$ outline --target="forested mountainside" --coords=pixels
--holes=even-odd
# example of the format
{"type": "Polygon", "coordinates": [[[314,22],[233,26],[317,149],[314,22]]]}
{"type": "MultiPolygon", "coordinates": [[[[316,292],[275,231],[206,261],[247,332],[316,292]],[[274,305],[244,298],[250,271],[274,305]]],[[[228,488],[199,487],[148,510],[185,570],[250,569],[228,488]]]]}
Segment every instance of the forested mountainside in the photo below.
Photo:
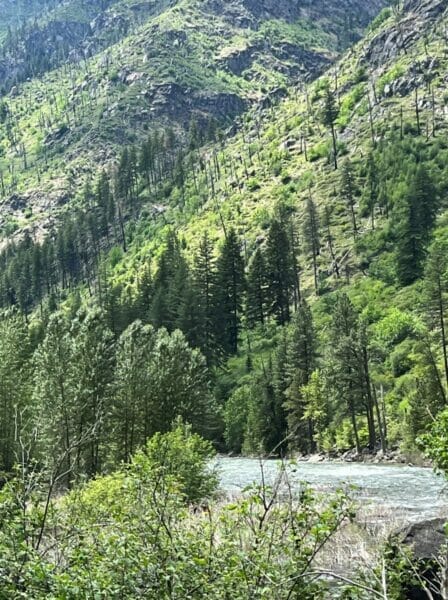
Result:
{"type": "MultiPolygon", "coordinates": [[[[167,428],[178,413],[221,448],[237,452],[374,450],[400,447],[415,452],[415,441],[446,403],[448,364],[445,335],[445,200],[447,189],[446,7],[444,1],[410,1],[385,8],[368,27],[364,37],[335,62],[344,23],[360,24],[368,17],[351,2],[330,21],[317,4],[230,2],[144,3],[151,16],[131,34],[78,64],[66,56],[61,66],[10,91],[2,100],[3,159],[2,188],[3,249],[0,259],[0,301],[5,311],[3,343],[5,378],[17,365],[25,374],[18,389],[6,391],[3,463],[8,470],[14,462],[15,402],[51,417],[52,444],[102,415],[107,421],[76,469],[93,474],[120,458],[127,460],[152,433],[167,428]],[[182,53],[185,67],[210,80],[208,68],[213,68],[223,95],[232,87],[222,83],[232,72],[228,56],[245,56],[237,75],[257,96],[230,129],[217,120],[179,109],[183,127],[175,123],[172,103],[150,101],[147,75],[136,85],[110,80],[110,72],[141,73],[142,41],[164,46],[174,66],[172,89],[181,84],[184,71],[174,63],[182,53]],[[291,74],[298,63],[288,37],[314,58],[308,66],[300,62],[300,76],[291,74]],[[193,51],[206,48],[229,68],[206,65],[193,51]],[[333,64],[317,79],[314,60],[319,55],[333,64]],[[81,104],[64,97],[67,81],[76,84],[81,104]],[[261,36],[264,40],[262,54],[241,51],[261,36]],[[281,47],[291,69],[286,70],[272,58],[281,47]],[[107,78],[106,97],[97,103],[101,80],[107,78]],[[191,42],[173,43],[183,31],[191,42]],[[58,413],[68,402],[71,416],[58,413]],[[267,27],[280,37],[266,38],[267,27]],[[59,390],[61,372],[67,389],[59,390]],[[317,41],[328,48],[313,51],[317,41]],[[270,92],[280,77],[282,87],[270,92]],[[110,63],[98,70],[106,55],[110,63]]],[[[64,3],[44,11],[41,23],[49,23],[55,15],[94,10],[92,3],[64,3]]],[[[109,16],[132,6],[119,3],[100,7],[109,16]]],[[[164,49],[153,54],[162,78],[164,49]]],[[[193,89],[181,97],[198,111],[193,89]]],[[[14,35],[27,36],[26,26],[14,35]]]]}
{"type": "Polygon", "coordinates": [[[365,8],[358,2],[335,3],[332,18],[328,18],[326,4],[285,2],[274,3],[197,1],[87,2],[73,1],[50,4],[39,19],[31,19],[5,37],[0,48],[0,79],[5,93],[0,112],[4,123],[0,156],[1,192],[5,208],[0,226],[8,235],[17,227],[39,232],[40,227],[51,227],[52,218],[68,203],[76,202],[88,172],[94,179],[98,163],[109,164],[122,146],[146,138],[149,131],[171,131],[166,144],[182,144],[192,122],[197,122],[204,135],[216,125],[227,128],[250,107],[262,103],[272,92],[274,99],[283,96],[291,83],[307,80],[319,74],[362,32],[362,28],[384,3],[380,0],[365,8]],[[24,205],[33,207],[31,215],[24,205]]]}
{"type": "Polygon", "coordinates": [[[296,494],[285,466],[272,486],[264,479],[232,502],[216,501],[217,476],[208,468],[215,452],[271,457],[319,454],[323,457],[429,459],[442,473],[448,473],[447,423],[448,365],[447,330],[448,272],[448,8],[446,0],[274,0],[0,0],[0,598],[39,598],[301,599],[334,598],[399,600],[413,598],[418,587],[427,597],[446,598],[446,559],[423,566],[392,537],[379,549],[375,530],[375,558],[360,570],[352,551],[353,573],[328,570],[328,544],[352,543],[354,508],[346,490],[322,496],[303,486],[296,494]]]}

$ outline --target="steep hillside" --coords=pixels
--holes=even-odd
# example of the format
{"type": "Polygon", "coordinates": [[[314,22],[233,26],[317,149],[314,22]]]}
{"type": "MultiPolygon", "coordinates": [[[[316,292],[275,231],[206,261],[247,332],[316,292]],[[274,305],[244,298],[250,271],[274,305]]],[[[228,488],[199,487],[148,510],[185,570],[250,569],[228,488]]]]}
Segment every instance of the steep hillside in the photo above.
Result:
{"type": "MultiPolygon", "coordinates": [[[[366,192],[362,188],[366,173],[366,159],[370,151],[384,153],[386,160],[393,160],[386,152],[395,145],[396,135],[405,145],[406,139],[414,140],[436,156],[438,165],[443,168],[443,152],[448,126],[447,116],[446,75],[448,64],[444,50],[447,9],[443,0],[432,0],[428,2],[406,2],[402,13],[382,17],[372,27],[365,39],[348,52],[344,58],[313,84],[307,86],[305,95],[293,88],[289,90],[289,98],[250,113],[243,130],[223,148],[209,148],[203,154],[215,176],[212,199],[209,187],[204,186],[200,212],[191,212],[171,201],[171,211],[163,217],[178,223],[178,219],[186,221],[186,230],[194,239],[200,229],[213,227],[222,232],[221,216],[217,210],[219,206],[227,222],[233,222],[253,243],[261,231],[266,218],[276,201],[285,200],[299,216],[306,199],[311,196],[320,207],[331,206],[334,213],[342,217],[346,212],[345,200],[340,193],[341,169],[334,169],[331,133],[323,118],[325,91],[330,86],[337,104],[335,126],[338,148],[339,168],[349,158],[360,171],[360,186],[355,195],[360,231],[370,240],[372,215],[362,207],[366,192]],[[213,156],[214,152],[223,166],[218,173],[215,168],[213,156]]],[[[340,256],[359,269],[361,257],[355,251],[350,223],[338,218],[335,225],[341,229],[334,235],[341,245],[340,256]]],[[[386,222],[385,208],[379,205],[374,210],[374,228],[379,230],[386,222]]],[[[389,201],[393,202],[394,190],[388,189],[389,201]]],[[[194,196],[198,193],[186,191],[186,197],[194,196]]],[[[396,164],[394,168],[399,172],[402,165],[396,164]]],[[[190,185],[196,190],[195,181],[189,181],[190,185]]],[[[362,236],[356,243],[362,246],[362,236]]]]}
{"type": "Polygon", "coordinates": [[[211,119],[223,127],[272,92],[278,99],[292,82],[315,78],[360,31],[385,2],[380,0],[364,8],[362,3],[350,1],[335,4],[331,20],[326,17],[326,3],[297,4],[289,0],[277,3],[179,1],[95,3],[72,0],[58,5],[39,21],[30,23],[3,46],[2,81],[14,84],[2,104],[0,167],[3,183],[1,192],[4,202],[2,229],[7,233],[27,225],[24,208],[33,213],[31,229],[58,211],[58,206],[74,198],[85,173],[114,158],[118,147],[144,137],[149,130],[171,127],[181,135],[194,119],[202,129],[207,129],[211,119]],[[40,72],[40,76],[22,84],[23,79],[40,72]],[[61,170],[61,154],[65,164],[61,170]]]}
{"type": "Polygon", "coordinates": [[[147,20],[126,38],[78,65],[64,66],[24,85],[6,98],[4,140],[3,212],[5,240],[23,240],[2,253],[1,301],[4,307],[17,306],[28,315],[36,307],[64,302],[69,315],[81,304],[99,303],[116,338],[137,318],[163,331],[181,329],[189,343],[203,352],[219,407],[207,426],[228,450],[255,452],[287,447],[305,452],[402,446],[415,450],[415,441],[447,401],[448,363],[446,332],[446,218],[448,186],[446,4],[443,0],[410,0],[382,11],[368,28],[365,36],[337,61],[337,32],[345,17],[335,4],[334,20],[318,19],[319,4],[303,5],[299,14],[295,3],[197,2],[184,0],[147,20]]]}
{"type": "Polygon", "coordinates": [[[385,531],[401,520],[443,515],[445,499],[425,508],[442,483],[411,475],[407,466],[432,460],[441,473],[448,474],[448,0],[81,0],[0,0],[0,363],[0,575],[3,597],[58,598],[100,597],[241,598],[407,598],[419,593],[443,597],[445,566],[442,518],[414,525],[398,536],[385,531]],[[371,494],[385,468],[368,478],[360,468],[361,490],[323,488],[322,496],[296,480],[306,472],[282,460],[276,479],[261,457],[298,457],[321,461],[406,462],[384,484],[382,493],[371,494]],[[227,501],[216,493],[217,475],[209,466],[215,452],[259,457],[261,480],[227,501]]]}
{"type": "MultiPolygon", "coordinates": [[[[259,410],[267,410],[274,420],[283,409],[305,402],[303,394],[317,394],[319,419],[329,409],[333,425],[323,429],[318,445],[321,449],[359,445],[357,439],[371,434],[369,420],[378,422],[375,437],[389,435],[389,443],[415,448],[415,439],[431,422],[431,416],[445,405],[448,380],[445,331],[446,273],[446,238],[448,179],[448,132],[446,82],[448,63],[445,51],[448,10],[444,1],[406,2],[400,11],[385,13],[372,25],[365,39],[302,94],[293,88],[286,100],[250,113],[241,132],[223,147],[209,147],[203,154],[202,174],[193,173],[166,198],[158,198],[164,208],[154,221],[154,210],[132,230],[131,250],[114,267],[113,277],[125,304],[129,296],[128,285],[142,293],[141,273],[151,261],[156,274],[161,245],[174,225],[189,257],[204,250],[198,243],[205,233],[218,247],[233,227],[242,241],[249,282],[253,286],[260,254],[270,264],[275,223],[282,223],[280,208],[291,215],[293,257],[297,287],[291,299],[300,294],[312,302],[318,335],[317,363],[322,381],[302,392],[281,372],[295,339],[282,343],[282,330],[245,328],[237,358],[229,360],[229,373],[220,379],[219,394],[229,402],[226,407],[227,435],[235,450],[254,451],[260,443],[266,450],[278,443],[282,435],[260,433],[259,410]],[[350,366],[350,352],[366,355],[366,373],[373,396],[343,370],[343,364],[353,373],[358,367],[350,366]],[[384,406],[376,405],[378,415],[359,422],[339,421],[343,398],[355,411],[374,406],[379,397],[384,406]],[[358,333],[338,330],[337,319],[350,318],[342,311],[347,310],[367,337],[363,343],[356,341],[358,333]],[[270,365],[274,391],[260,383],[270,365]],[[255,408],[252,401],[265,393],[268,404],[255,408]],[[337,290],[348,293],[352,303],[344,307],[337,290]],[[332,124],[335,132],[336,157],[333,150],[332,124]],[[323,409],[325,395],[330,405],[323,409]],[[268,403],[277,401],[276,410],[268,403]]],[[[254,318],[251,303],[260,301],[260,310],[254,321],[263,324],[263,285],[271,285],[255,278],[255,290],[249,287],[248,323],[254,318]]],[[[297,446],[308,452],[314,445],[304,443],[304,432],[297,446]]],[[[303,328],[308,317],[300,313],[296,327],[303,328]]],[[[277,321],[282,323],[288,314],[277,313],[277,321]]]]}

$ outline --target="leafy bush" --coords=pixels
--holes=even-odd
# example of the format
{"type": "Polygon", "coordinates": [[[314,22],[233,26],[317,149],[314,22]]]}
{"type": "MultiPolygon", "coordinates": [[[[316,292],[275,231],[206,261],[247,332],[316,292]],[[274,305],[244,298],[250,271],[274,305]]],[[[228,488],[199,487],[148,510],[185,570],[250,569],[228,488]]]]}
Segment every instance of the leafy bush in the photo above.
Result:
{"type": "Polygon", "coordinates": [[[164,434],[156,433],[148,442],[146,448],[138,452],[134,458],[131,467],[131,474],[156,473],[164,478],[170,477],[175,479],[179,485],[179,490],[187,503],[196,503],[211,497],[216,490],[218,482],[217,474],[209,468],[210,462],[215,454],[212,444],[193,432],[190,425],[184,423],[178,418],[172,431],[164,434]]]}

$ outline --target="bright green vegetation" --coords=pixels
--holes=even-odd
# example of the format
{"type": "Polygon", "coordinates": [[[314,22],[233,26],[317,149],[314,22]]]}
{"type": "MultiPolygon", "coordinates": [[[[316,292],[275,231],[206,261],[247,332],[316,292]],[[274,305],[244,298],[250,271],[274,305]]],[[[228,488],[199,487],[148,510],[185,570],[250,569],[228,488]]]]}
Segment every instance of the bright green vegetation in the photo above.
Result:
{"type": "MultiPolygon", "coordinates": [[[[6,70],[2,79],[6,92],[13,84],[19,91],[4,99],[2,127],[0,133],[0,170],[2,174],[2,198],[16,192],[37,191],[50,195],[50,208],[40,201],[33,206],[34,219],[41,221],[58,211],[58,198],[68,196],[74,201],[79,193],[79,182],[89,170],[95,171],[98,162],[107,163],[122,145],[144,137],[148,129],[166,128],[167,123],[181,131],[194,118],[205,128],[207,120],[215,116],[224,126],[244,111],[248,103],[262,98],[267,92],[322,71],[337,46],[346,47],[348,40],[338,40],[344,31],[357,36],[361,28],[355,23],[348,27],[344,21],[345,11],[338,9],[331,24],[309,8],[300,19],[275,18],[275,10],[262,19],[236,4],[237,14],[241,13],[242,25],[224,13],[225,3],[217,10],[207,3],[190,0],[175,2],[82,2],[71,0],[58,7],[36,25],[30,22],[25,33],[14,32],[1,50],[17,69],[6,70]],[[93,29],[87,26],[95,9],[101,16],[93,29]],[[80,60],[84,50],[89,54],[87,60],[80,60]],[[243,19],[252,19],[253,23],[249,28],[243,19]]],[[[14,219],[22,226],[26,224],[35,227],[34,220],[15,210],[14,219]]],[[[368,22],[364,13],[360,20],[368,22]]]]}
{"type": "Polygon", "coordinates": [[[349,12],[345,2],[335,2],[330,20],[327,2],[306,2],[298,15],[287,2],[192,0],[146,2],[138,0],[54,2],[35,16],[39,2],[16,3],[30,18],[18,29],[21,13],[5,0],[0,0],[0,74],[5,67],[0,102],[0,309],[0,470],[5,483],[0,492],[0,598],[206,598],[217,599],[406,598],[411,585],[424,586],[410,555],[391,540],[378,564],[335,587],[338,578],[321,566],[321,553],[353,518],[353,505],[343,491],[324,498],[307,490],[291,491],[284,470],[279,474],[281,486],[249,488],[232,504],[217,496],[217,476],[208,469],[215,451],[260,455],[370,453],[400,449],[412,457],[425,452],[440,471],[447,472],[448,326],[448,142],[445,45],[448,16],[443,0],[407,3],[409,15],[397,1],[375,18],[364,38],[337,61],[338,53],[357,39],[368,14],[349,12]]]}
{"type": "MultiPolygon", "coordinates": [[[[221,46],[221,58],[241,51],[260,34],[292,42],[317,25],[266,20],[258,31],[231,35],[222,49],[222,30],[229,28],[225,13],[215,16],[220,25],[208,32],[209,12],[196,13],[197,5],[181,2],[156,16],[107,51],[111,61],[102,74],[110,86],[88,95],[67,125],[63,88],[85,68],[84,81],[94,81],[105,54],[101,53],[73,71],[65,66],[23,86],[26,93],[7,98],[3,112],[6,165],[20,134],[25,144],[37,141],[49,125],[29,103],[38,88],[49,99],[57,79],[61,96],[48,104],[57,114],[46,116],[59,127],[51,139],[46,174],[30,166],[19,174],[15,185],[26,187],[26,177],[39,178],[43,191],[50,180],[70,197],[69,186],[54,177],[63,156],[70,162],[68,177],[77,188],[76,198],[55,211],[64,213],[52,235],[29,237],[3,252],[0,294],[2,306],[26,314],[25,334],[30,337],[29,363],[19,361],[20,368],[38,373],[37,357],[48,342],[57,305],[64,316],[60,337],[77,346],[77,322],[97,318],[108,349],[108,378],[87,421],[116,417],[123,425],[122,451],[101,456],[101,446],[112,447],[113,423],[104,428],[89,466],[79,457],[78,472],[101,473],[118,459],[129,460],[136,448],[179,413],[223,449],[251,453],[369,451],[399,447],[411,453],[415,451],[415,437],[425,433],[433,418],[446,404],[448,376],[445,324],[447,155],[444,85],[443,12],[436,21],[415,14],[422,34],[404,54],[398,45],[392,57],[362,59],[382,51],[381,33],[402,28],[399,14],[384,13],[365,38],[325,75],[299,92],[290,88],[284,100],[271,99],[265,109],[248,110],[237,133],[225,141],[219,123],[212,119],[191,118],[187,134],[174,126],[155,131],[121,115],[120,130],[128,142],[115,163],[95,173],[85,165],[99,147],[113,151],[118,131],[113,111],[141,106],[141,84],[126,85],[118,71],[111,75],[113,59],[124,55],[135,73],[143,73],[143,44],[151,31],[151,77],[166,77],[164,57],[170,54],[174,89],[197,70],[195,87],[217,93],[252,89],[261,82],[217,69],[211,59],[221,46]],[[135,360],[150,361],[159,333],[183,349],[193,383],[186,384],[190,398],[158,381],[136,363],[127,381],[142,372],[134,394],[118,390],[121,378],[120,349],[135,328],[147,331],[135,338],[135,360]],[[149,409],[141,389],[147,380],[174,398],[155,394],[149,409]],[[74,145],[66,137],[91,122],[87,152],[81,135],[74,145]],[[99,106],[92,98],[100,95],[110,108],[97,122],[92,118],[99,106]],[[414,76],[418,56],[421,80],[414,76]],[[184,71],[175,62],[186,59],[184,71]]],[[[38,227],[42,217],[34,203],[17,219],[10,213],[4,224],[5,234],[28,222],[38,227]]],[[[62,381],[76,408],[80,396],[73,384],[80,376],[66,370],[62,381]]],[[[13,466],[13,425],[5,431],[4,469],[13,466]]],[[[85,419],[74,410],[58,435],[76,428],[85,419]]],[[[21,395],[24,407],[34,407],[37,393],[21,395]]],[[[10,168],[3,181],[6,194],[17,174],[10,168]]],[[[35,197],[37,206],[51,194],[35,197]]],[[[15,401],[4,402],[6,415],[15,401]]],[[[319,45],[329,38],[315,34],[319,45]]],[[[11,354],[6,336],[4,355],[11,354]]],[[[41,397],[55,395],[42,388],[41,397]]]]}
{"type": "Polygon", "coordinates": [[[387,597],[392,600],[406,599],[410,587],[421,589],[426,583],[418,578],[418,565],[407,552],[390,543],[384,549],[380,563],[346,577],[332,572],[320,562],[322,553],[329,548],[340,531],[349,527],[354,515],[353,504],[343,490],[326,497],[313,493],[305,486],[298,492],[289,487],[286,469],[282,467],[275,486],[251,486],[234,502],[225,504],[216,500],[216,477],[208,464],[213,455],[212,447],[178,419],[170,432],[153,436],[134,456],[131,462],[110,474],[79,485],[59,498],[54,493],[60,481],[57,468],[49,465],[26,472],[21,470],[0,490],[0,572],[2,579],[1,598],[76,599],[82,597],[115,598],[204,598],[218,600],[231,596],[236,599],[275,597],[280,600],[303,599],[348,598],[362,600],[387,597]]]}

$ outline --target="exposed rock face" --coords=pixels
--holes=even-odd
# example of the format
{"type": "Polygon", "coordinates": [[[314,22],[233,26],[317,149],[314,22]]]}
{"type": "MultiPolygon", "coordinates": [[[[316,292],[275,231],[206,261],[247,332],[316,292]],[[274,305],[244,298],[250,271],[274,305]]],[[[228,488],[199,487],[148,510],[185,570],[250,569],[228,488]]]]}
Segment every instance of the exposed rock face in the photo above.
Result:
{"type": "MultiPolygon", "coordinates": [[[[130,7],[130,12],[125,15],[115,11],[115,6],[121,0],[88,0],[85,4],[90,5],[90,10],[98,12],[89,24],[82,19],[78,21],[70,19],[66,20],[56,17],[50,11],[45,24],[33,20],[27,24],[16,39],[0,47],[0,91],[8,92],[13,85],[57,67],[66,62],[76,62],[89,57],[125,36],[129,31],[131,24],[141,22],[151,14],[155,14],[178,2],[178,0],[161,0],[155,3],[138,2],[130,7]],[[36,56],[40,56],[39,61],[35,61],[36,56]]],[[[75,14],[78,9],[75,5],[72,10],[75,14]]]]}
{"type": "MultiPolygon", "coordinates": [[[[447,543],[447,537],[445,533],[446,518],[436,518],[410,525],[398,534],[399,541],[406,546],[411,548],[412,552],[418,563],[417,567],[421,576],[426,582],[433,583],[436,589],[439,584],[439,578],[437,560],[441,552],[442,547],[447,543]]],[[[428,596],[420,586],[410,583],[406,590],[406,596],[407,600],[427,600],[428,596]]],[[[433,591],[432,600],[442,600],[442,596],[433,591]]]]}
{"type": "MultiPolygon", "coordinates": [[[[3,88],[8,91],[14,83],[23,81],[32,75],[39,74],[56,61],[56,57],[69,57],[70,53],[73,48],[81,47],[86,37],[91,33],[90,27],[87,23],[54,21],[43,27],[36,26],[29,29],[14,46],[5,48],[0,54],[0,81],[3,88]],[[39,56],[39,63],[35,61],[36,56],[39,56]]],[[[77,55],[84,57],[84,52],[77,55]]]]}
{"type": "Polygon", "coordinates": [[[326,0],[207,0],[206,9],[234,20],[242,27],[249,27],[256,28],[259,21],[266,19],[281,19],[291,23],[300,18],[310,17],[312,19],[321,19],[331,14],[332,19],[344,19],[349,13],[354,16],[354,20],[363,28],[389,3],[385,0],[370,0],[366,2],[362,0],[343,0],[339,2],[326,0]]]}
{"type": "MultiPolygon", "coordinates": [[[[287,61],[287,66],[282,66],[287,75],[295,79],[300,77],[307,79],[316,77],[324,71],[331,62],[328,56],[307,49],[301,46],[285,42],[278,47],[274,47],[270,48],[270,52],[273,58],[282,61],[287,61]]],[[[255,44],[243,49],[236,49],[225,56],[221,56],[219,60],[223,65],[225,69],[236,75],[241,75],[246,71],[250,69],[255,60],[259,60],[263,49],[264,44],[255,44]]]]}
{"type": "Polygon", "coordinates": [[[404,7],[405,12],[412,12],[421,16],[426,19],[436,18],[448,9],[447,4],[445,0],[405,0],[404,7]]]}
{"type": "Polygon", "coordinates": [[[222,121],[242,113],[247,106],[244,100],[235,94],[229,93],[197,92],[187,90],[175,83],[159,85],[155,90],[150,91],[147,96],[150,103],[150,110],[153,117],[164,116],[182,123],[187,127],[193,114],[197,121],[207,120],[209,114],[213,114],[217,119],[222,121]]]}
{"type": "Polygon", "coordinates": [[[408,49],[422,35],[422,31],[430,27],[432,22],[441,15],[444,11],[448,11],[448,6],[445,0],[407,0],[404,5],[403,16],[400,21],[378,35],[374,39],[365,52],[362,59],[372,67],[377,67],[395,58],[408,49]]]}
{"type": "Polygon", "coordinates": [[[445,529],[446,519],[439,518],[429,520],[413,524],[408,527],[400,533],[402,543],[411,548],[415,557],[421,560],[428,560],[437,558],[440,552],[442,546],[447,540],[445,533],[445,529]]]}

